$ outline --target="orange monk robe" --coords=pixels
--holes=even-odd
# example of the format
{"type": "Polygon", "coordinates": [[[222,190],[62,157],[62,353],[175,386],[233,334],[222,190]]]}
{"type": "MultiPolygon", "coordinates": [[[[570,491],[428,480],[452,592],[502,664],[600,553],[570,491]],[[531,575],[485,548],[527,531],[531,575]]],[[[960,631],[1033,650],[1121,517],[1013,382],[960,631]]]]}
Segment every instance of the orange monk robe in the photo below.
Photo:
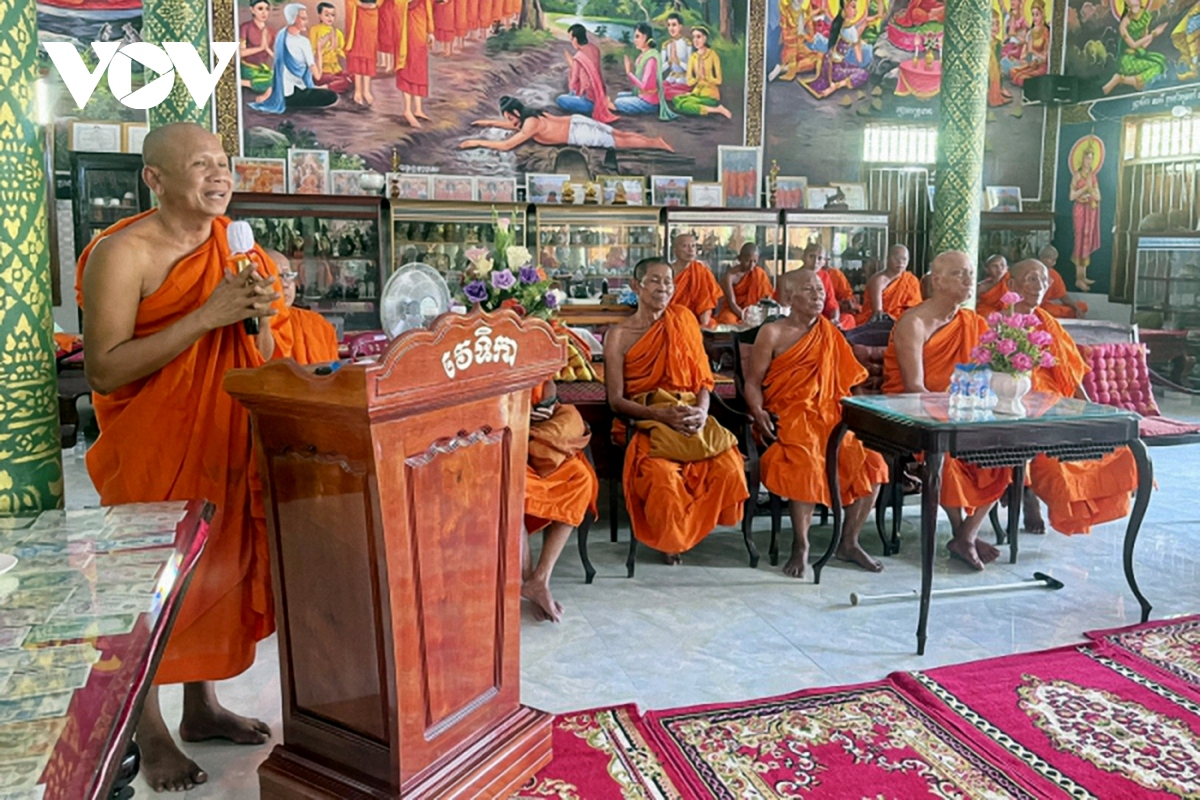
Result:
{"type": "Polygon", "coordinates": [[[711,271],[706,265],[698,261],[691,261],[674,279],[675,290],[671,300],[673,306],[681,306],[691,310],[697,319],[705,312],[713,311],[723,297],[723,292],[711,271]]]}
{"type": "MultiPolygon", "coordinates": [[[[1088,533],[1093,525],[1123,518],[1129,513],[1130,495],[1137,487],[1137,467],[1131,451],[1124,446],[1098,460],[1070,462],[1040,455],[1031,460],[1030,479],[1035,494],[1046,503],[1052,528],[1066,534],[1088,533]]],[[[1032,374],[1032,390],[1073,397],[1088,369],[1074,341],[1052,315],[1040,307],[1035,311],[1043,328],[1054,339],[1047,349],[1055,356],[1056,366],[1048,368],[1037,367],[1032,374]]]]}
{"type": "Polygon", "coordinates": [[[336,337],[336,329],[319,313],[304,309],[293,307],[290,311],[289,318],[292,340],[291,357],[299,364],[315,364],[326,363],[338,360],[338,341],[336,337]]]}
{"type": "MultiPolygon", "coordinates": [[[[788,350],[772,360],[763,383],[765,409],[777,417],[777,439],[761,456],[761,474],[764,485],[776,495],[800,502],[829,505],[831,501],[826,472],[826,445],[831,432],[841,419],[841,400],[850,394],[850,388],[866,380],[868,373],[855,358],[851,347],[835,326],[825,318],[818,318],[816,325],[788,350]]],[[[880,454],[866,449],[851,432],[842,441],[838,466],[841,500],[844,506],[870,494],[874,485],[888,482],[888,467],[880,454]]]]}
{"type": "Polygon", "coordinates": [[[1077,318],[1080,312],[1086,313],[1088,309],[1087,304],[1081,301],[1074,301],[1079,311],[1061,301],[1067,294],[1067,289],[1063,279],[1056,269],[1049,269],[1050,285],[1039,308],[1058,318],[1077,318]]]}
{"type": "MultiPolygon", "coordinates": [[[[925,344],[923,351],[924,384],[927,390],[935,393],[948,391],[955,365],[970,362],[970,351],[978,344],[979,338],[987,329],[987,322],[976,313],[966,309],[960,309],[951,321],[933,334],[925,344]]],[[[1004,493],[1011,481],[1011,471],[1006,468],[984,468],[946,456],[943,461],[941,498],[939,503],[946,507],[972,509],[987,505],[999,499],[1004,493]]],[[[888,394],[904,393],[905,389],[899,367],[893,335],[885,352],[883,393],[888,394]]]]}
{"type": "MultiPolygon", "coordinates": [[[[771,297],[773,289],[769,276],[762,268],[756,265],[749,270],[733,287],[735,300],[743,310],[755,305],[763,299],[771,297]]],[[[739,324],[741,320],[728,307],[724,307],[716,316],[715,321],[722,324],[739,324]]]]}
{"type": "MultiPolygon", "coordinates": [[[[649,546],[666,553],[680,553],[691,549],[718,525],[736,525],[742,518],[743,503],[748,496],[742,456],[736,447],[704,461],[685,463],[649,456],[650,438],[645,434],[632,436],[626,451],[623,475],[623,486],[634,535],[649,546]]],[[[632,397],[658,389],[697,393],[702,389],[713,390],[714,381],[695,317],[683,307],[671,305],[627,352],[624,367],[624,396],[632,397]]]]}
{"type": "Polygon", "coordinates": [[[379,28],[380,18],[378,6],[363,6],[353,1],[347,3],[347,32],[345,46],[347,63],[346,70],[348,74],[374,77],[377,73],[376,61],[379,50],[379,28]]]}
{"type": "Polygon", "coordinates": [[[841,312],[841,304],[845,301],[855,299],[855,295],[849,281],[840,269],[828,267],[820,271],[828,276],[827,295],[832,289],[832,294],[837,306],[842,330],[850,330],[858,325],[855,315],[841,312]]]}
{"type": "Polygon", "coordinates": [[[1008,313],[1008,308],[1001,303],[1001,297],[1010,290],[1010,273],[1006,273],[993,287],[979,295],[976,301],[976,312],[985,318],[993,312],[1008,313]]]}
{"type": "MultiPolygon", "coordinates": [[[[526,530],[531,533],[539,530],[554,522],[561,522],[576,527],[582,522],[588,510],[597,513],[599,481],[594,469],[584,453],[580,452],[568,459],[548,476],[543,477],[528,464],[526,470],[525,519],[526,530]]],[[[531,404],[538,404],[545,396],[545,383],[532,390],[531,404]]]]}
{"type": "MultiPolygon", "coordinates": [[[[106,395],[92,394],[101,434],[87,454],[87,467],[103,505],[174,500],[206,499],[217,506],[208,541],[184,599],[154,680],[160,684],[228,679],[242,672],[254,662],[255,644],[275,630],[264,509],[250,434],[248,412],[221,388],[228,370],[260,367],[265,361],[239,322],[205,334],[157,372],[106,395]]],[[[141,338],[162,330],[200,307],[229,271],[230,257],[225,233],[230,220],[222,217],[213,222],[211,239],[174,266],[161,287],[139,303],[133,336],[141,338]]],[[[280,300],[272,324],[278,357],[291,354],[289,311],[280,300]]],[[[150,214],[154,210],[116,223],[91,242],[79,259],[76,276],[76,298],[83,308],[83,274],[96,241],[150,214]]],[[[277,275],[273,262],[256,247],[261,268],[277,275]]]]}
{"type": "MultiPolygon", "coordinates": [[[[899,318],[905,311],[919,304],[922,300],[920,288],[920,281],[911,272],[905,271],[889,282],[888,286],[882,291],[883,311],[895,320],[899,318]]],[[[867,324],[877,311],[871,306],[871,298],[869,294],[864,296],[864,308],[856,317],[857,324],[867,324]]]]}

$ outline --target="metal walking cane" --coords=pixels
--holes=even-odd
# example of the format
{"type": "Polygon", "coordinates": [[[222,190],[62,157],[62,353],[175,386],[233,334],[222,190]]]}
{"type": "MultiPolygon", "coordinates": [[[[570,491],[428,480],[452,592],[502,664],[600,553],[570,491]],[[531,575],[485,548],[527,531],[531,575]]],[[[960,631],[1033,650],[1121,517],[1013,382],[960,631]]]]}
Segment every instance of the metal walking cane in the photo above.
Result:
{"type": "MultiPolygon", "coordinates": [[[[958,596],[1003,591],[1016,591],[1030,589],[1043,589],[1058,590],[1064,588],[1065,584],[1051,576],[1040,572],[1035,572],[1031,580],[999,584],[931,590],[931,596],[958,596]]],[[[908,592],[898,592],[873,595],[851,593],[850,600],[852,606],[863,604],[900,600],[919,599],[920,593],[915,589],[908,592]]]]}

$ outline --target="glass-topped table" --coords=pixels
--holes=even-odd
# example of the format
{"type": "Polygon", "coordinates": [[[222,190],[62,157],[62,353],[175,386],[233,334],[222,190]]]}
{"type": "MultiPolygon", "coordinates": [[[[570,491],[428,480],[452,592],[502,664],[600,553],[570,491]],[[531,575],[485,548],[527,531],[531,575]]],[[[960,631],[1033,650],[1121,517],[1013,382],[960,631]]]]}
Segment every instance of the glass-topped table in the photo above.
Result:
{"type": "Polygon", "coordinates": [[[0,796],[23,800],[107,800],[123,764],[136,721],[190,576],[206,541],[213,507],[201,500],[47,512],[36,518],[0,518],[0,560],[10,566],[0,577],[0,796]]]}
{"type": "MultiPolygon", "coordinates": [[[[821,570],[836,549],[841,533],[840,491],[837,469],[841,440],[851,430],[864,445],[887,456],[894,474],[898,474],[904,460],[916,453],[924,453],[925,477],[922,483],[921,514],[922,589],[918,630],[918,654],[924,654],[943,459],[948,456],[984,467],[1012,468],[1007,531],[1011,561],[1015,562],[1018,550],[1017,521],[1026,463],[1038,453],[1067,461],[1095,460],[1123,446],[1129,447],[1138,466],[1138,487],[1134,506],[1127,524],[1124,546],[1124,565],[1127,581],[1142,609],[1142,622],[1147,621],[1152,607],[1137,587],[1133,566],[1133,552],[1140,526],[1148,505],[1153,479],[1152,465],[1138,434],[1138,414],[1114,407],[1046,393],[1031,393],[1024,398],[1027,417],[998,416],[989,411],[950,410],[948,394],[855,395],[842,401],[842,422],[832,431],[827,447],[826,471],[831,491],[834,531],[828,550],[814,566],[815,578],[819,583],[821,570]]],[[[902,496],[897,491],[892,512],[898,522],[902,496]]]]}

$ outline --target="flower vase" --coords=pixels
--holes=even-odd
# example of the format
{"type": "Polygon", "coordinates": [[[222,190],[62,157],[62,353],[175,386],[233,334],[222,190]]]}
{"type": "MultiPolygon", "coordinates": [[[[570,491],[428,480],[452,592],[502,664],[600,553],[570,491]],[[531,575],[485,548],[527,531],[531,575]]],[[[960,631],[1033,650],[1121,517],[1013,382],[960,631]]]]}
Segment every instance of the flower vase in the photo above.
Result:
{"type": "Polygon", "coordinates": [[[991,387],[997,398],[996,406],[992,409],[994,414],[1007,416],[1022,417],[1026,416],[1027,412],[1022,400],[1029,392],[1031,388],[1031,381],[1029,373],[1018,373],[1014,374],[998,372],[992,372],[991,387]]]}

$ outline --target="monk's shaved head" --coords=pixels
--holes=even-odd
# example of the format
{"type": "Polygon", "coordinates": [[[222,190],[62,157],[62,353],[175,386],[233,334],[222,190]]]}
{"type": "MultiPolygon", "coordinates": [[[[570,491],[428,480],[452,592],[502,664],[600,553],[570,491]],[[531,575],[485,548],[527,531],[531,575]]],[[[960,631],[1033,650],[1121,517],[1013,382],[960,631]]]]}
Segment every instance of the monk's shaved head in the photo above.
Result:
{"type": "Polygon", "coordinates": [[[970,297],[974,284],[974,266],[969,256],[961,251],[948,251],[940,254],[933,260],[930,271],[931,281],[931,298],[944,298],[958,304],[965,302],[970,297]]]}
{"type": "Polygon", "coordinates": [[[1024,259],[1017,263],[1010,268],[1013,282],[1019,282],[1031,271],[1036,270],[1040,270],[1042,274],[1048,277],[1048,269],[1044,263],[1037,259],[1024,259]]]}
{"type": "Polygon", "coordinates": [[[180,122],[168,124],[152,129],[143,140],[143,165],[161,168],[171,168],[182,154],[197,144],[220,144],[220,140],[204,127],[193,123],[180,122]]]}
{"type": "Polygon", "coordinates": [[[263,249],[266,254],[276,265],[280,273],[290,271],[290,260],[282,252],[272,249],[263,249]]]}
{"type": "Polygon", "coordinates": [[[1010,288],[1021,295],[1023,304],[1030,307],[1022,310],[1028,312],[1041,304],[1050,285],[1049,271],[1045,264],[1036,259],[1026,259],[1013,266],[1010,272],[1010,288]]]}
{"type": "Polygon", "coordinates": [[[781,276],[778,283],[778,292],[781,303],[793,307],[793,313],[810,318],[821,314],[825,298],[825,290],[818,274],[814,269],[807,267],[788,272],[781,276]]]}
{"type": "Polygon", "coordinates": [[[664,258],[657,257],[643,258],[635,265],[632,278],[642,284],[646,276],[653,266],[658,266],[664,267],[670,272],[670,266],[664,258]]]}
{"type": "Polygon", "coordinates": [[[190,123],[173,123],[152,129],[143,142],[143,179],[158,199],[159,212],[169,215],[180,213],[202,217],[214,217],[224,214],[232,197],[233,181],[229,159],[219,138],[202,126],[190,123]]]}

